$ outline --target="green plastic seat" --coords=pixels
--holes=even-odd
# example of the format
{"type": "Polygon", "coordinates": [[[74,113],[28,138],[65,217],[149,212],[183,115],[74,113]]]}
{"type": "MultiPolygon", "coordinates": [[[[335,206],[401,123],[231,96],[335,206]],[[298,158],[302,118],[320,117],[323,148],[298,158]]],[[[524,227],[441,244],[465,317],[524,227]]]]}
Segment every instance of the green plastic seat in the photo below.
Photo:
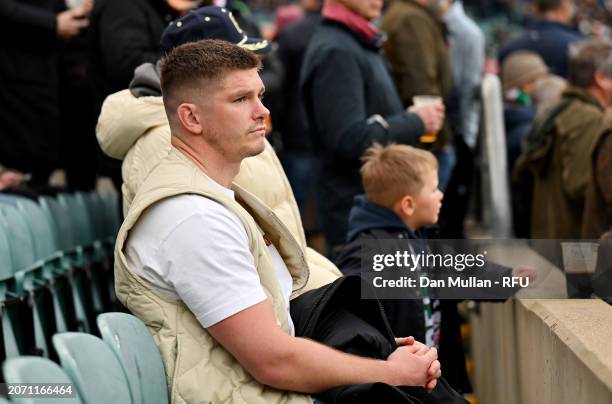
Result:
{"type": "Polygon", "coordinates": [[[83,297],[87,306],[88,312],[88,320],[90,324],[90,328],[89,332],[93,329],[96,315],[105,311],[102,294],[103,288],[106,288],[106,284],[101,284],[99,275],[93,272],[98,269],[92,267],[100,260],[101,243],[96,243],[93,234],[92,226],[84,198],[82,193],[68,194],[59,194],[57,198],[60,204],[69,209],[73,235],[75,236],[76,247],[82,249],[84,261],[82,267],[85,278],[81,282],[81,291],[85,293],[83,297]]]}
{"type": "Polygon", "coordinates": [[[85,193],[77,193],[81,195],[84,201],[91,225],[93,235],[95,240],[102,242],[105,240],[110,232],[109,227],[109,223],[107,223],[107,217],[105,213],[105,206],[102,198],[96,191],[85,193]]]}
{"type": "Polygon", "coordinates": [[[11,250],[11,246],[9,240],[10,234],[4,216],[0,215],[0,289],[1,325],[4,344],[3,348],[5,357],[14,357],[19,355],[19,349],[12,320],[7,305],[8,301],[16,300],[18,296],[14,293],[15,287],[13,273],[13,266],[11,250]]]}
{"type": "Polygon", "coordinates": [[[81,194],[70,194],[62,193],[57,196],[58,202],[69,210],[70,214],[69,217],[71,221],[76,244],[86,247],[91,246],[94,240],[92,228],[89,218],[84,200],[81,194]]]}
{"type": "MultiPolygon", "coordinates": [[[[3,365],[3,370],[4,378],[7,383],[54,383],[69,384],[73,383],[65,372],[55,363],[47,359],[38,357],[26,356],[15,358],[11,358],[6,360],[3,365]]],[[[78,404],[82,403],[76,391],[75,397],[51,398],[12,398],[10,402],[21,404],[78,404]]],[[[73,384],[72,388],[77,389],[73,384]]]]}
{"type": "Polygon", "coordinates": [[[117,223],[110,223],[108,216],[105,211],[106,207],[104,200],[99,193],[93,191],[84,195],[92,223],[94,226],[94,232],[96,239],[100,242],[103,258],[103,274],[106,285],[105,289],[108,294],[109,310],[116,306],[117,300],[115,293],[114,282],[114,246],[115,242],[114,231],[114,227],[117,223]]]}
{"type": "Polygon", "coordinates": [[[62,368],[74,383],[83,402],[90,404],[128,404],[132,402],[127,380],[124,372],[118,359],[108,346],[100,339],[92,335],[81,333],[61,333],[53,336],[53,344],[58,354],[62,368]]]}
{"type": "Polygon", "coordinates": [[[107,228],[108,234],[109,239],[112,240],[113,244],[116,237],[121,224],[119,205],[119,201],[120,195],[115,192],[106,193],[100,195],[104,203],[105,209],[105,213],[108,226],[107,228]]]}
{"type": "Polygon", "coordinates": [[[114,273],[113,266],[114,244],[108,243],[108,225],[105,213],[105,206],[102,197],[96,192],[78,192],[74,195],[78,203],[82,203],[85,207],[92,234],[93,241],[91,280],[97,294],[99,291],[99,296],[93,296],[97,299],[100,298],[103,310],[97,310],[98,313],[105,312],[111,310],[117,299],[114,293],[114,273]]]}
{"type": "Polygon", "coordinates": [[[69,308],[73,314],[73,319],[69,320],[70,323],[76,323],[78,331],[89,332],[95,324],[95,313],[91,289],[92,285],[88,280],[84,268],[90,264],[86,253],[78,238],[74,223],[73,213],[66,200],[67,196],[63,195],[64,202],[60,203],[58,199],[45,196],[39,198],[39,204],[46,215],[52,219],[53,228],[58,235],[59,246],[64,255],[64,272],[70,286],[71,295],[69,299],[64,299],[72,302],[69,308]]]}
{"type": "MultiPolygon", "coordinates": [[[[63,274],[69,268],[69,264],[60,249],[57,233],[54,223],[50,215],[46,214],[44,209],[38,204],[28,199],[21,198],[16,205],[17,209],[22,212],[30,228],[34,242],[36,258],[43,261],[42,272],[42,276],[49,285],[51,294],[55,321],[56,323],[53,332],[63,332],[68,331],[67,324],[67,316],[68,310],[62,306],[62,301],[56,280],[58,275],[63,274]]],[[[36,273],[23,273],[25,289],[31,289],[35,280],[27,277],[36,277],[36,273]]],[[[39,298],[41,306],[48,303],[39,298]]],[[[51,339],[49,334],[47,339],[51,339]]]]}
{"type": "Polygon", "coordinates": [[[63,205],[58,202],[55,198],[47,196],[41,196],[39,199],[39,204],[47,216],[50,217],[55,225],[55,230],[59,244],[61,250],[66,252],[72,250],[76,245],[75,237],[72,232],[72,223],[69,210],[63,205]]]}
{"type": "Polygon", "coordinates": [[[97,319],[97,323],[104,341],[116,355],[120,362],[127,377],[134,404],[168,404],[167,381],[161,356],[152,336],[142,321],[130,314],[116,312],[100,314],[97,319]]]}
{"type": "MultiPolygon", "coordinates": [[[[47,283],[43,275],[43,261],[38,259],[32,230],[24,213],[16,207],[19,202],[14,205],[0,203],[0,213],[4,216],[12,259],[14,275],[14,291],[21,300],[11,300],[7,302],[6,308],[3,312],[6,316],[5,321],[10,320],[13,324],[18,344],[22,353],[32,353],[36,352],[44,356],[48,355],[48,340],[50,334],[46,335],[45,330],[49,324],[49,316],[46,303],[36,299],[36,292],[45,288],[47,283]]],[[[8,351],[6,357],[10,357],[8,351]]]]}
{"type": "Polygon", "coordinates": [[[22,212],[18,210],[15,206],[0,203],[0,213],[2,213],[8,226],[10,233],[9,243],[10,242],[14,268],[22,269],[32,266],[36,261],[35,248],[30,229],[22,212]]]}
{"type": "Polygon", "coordinates": [[[39,205],[31,200],[23,198],[17,201],[16,206],[18,210],[22,212],[28,223],[32,232],[36,256],[37,259],[45,259],[55,254],[60,250],[58,241],[49,219],[39,205]]]}

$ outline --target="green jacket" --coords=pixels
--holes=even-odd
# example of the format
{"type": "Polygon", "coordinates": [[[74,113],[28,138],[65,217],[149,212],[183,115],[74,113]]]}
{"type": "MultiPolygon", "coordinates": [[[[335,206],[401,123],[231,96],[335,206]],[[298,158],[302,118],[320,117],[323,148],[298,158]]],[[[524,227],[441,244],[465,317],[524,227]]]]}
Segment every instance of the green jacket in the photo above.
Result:
{"type": "MultiPolygon", "coordinates": [[[[585,90],[577,87],[568,87],[563,94],[563,100],[569,100],[569,104],[554,118],[554,126],[550,132],[537,134],[537,130],[531,132],[540,140],[534,143],[522,154],[517,162],[517,170],[530,172],[533,179],[531,213],[531,238],[554,239],[580,238],[586,188],[592,174],[591,157],[604,126],[604,110],[597,100],[585,90]]],[[[546,114],[535,123],[536,127],[547,118],[546,114]]]]}
{"type": "MultiPolygon", "coordinates": [[[[430,11],[413,0],[395,0],[385,14],[382,23],[382,29],[387,33],[388,38],[384,45],[385,54],[390,64],[392,75],[404,106],[412,105],[412,97],[418,95],[438,95],[447,100],[451,91],[451,75],[448,50],[444,33],[445,29],[443,23],[430,11]]],[[[449,130],[446,126],[439,135],[440,141],[445,141],[449,136],[449,130]]]]}

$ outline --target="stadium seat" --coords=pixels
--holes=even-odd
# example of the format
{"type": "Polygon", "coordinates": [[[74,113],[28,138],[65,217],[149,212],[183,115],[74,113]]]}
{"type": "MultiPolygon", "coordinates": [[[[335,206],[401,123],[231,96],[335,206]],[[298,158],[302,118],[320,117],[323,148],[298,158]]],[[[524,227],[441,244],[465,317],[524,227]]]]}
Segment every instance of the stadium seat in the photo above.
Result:
{"type": "Polygon", "coordinates": [[[47,216],[51,217],[55,225],[57,235],[60,249],[66,252],[73,249],[77,243],[74,241],[75,237],[72,233],[72,228],[69,211],[65,206],[60,204],[55,198],[47,196],[41,196],[39,199],[39,204],[47,216]]]}
{"type": "Polygon", "coordinates": [[[22,269],[30,266],[36,262],[35,252],[35,248],[31,233],[26,219],[20,211],[14,206],[0,203],[0,212],[4,217],[10,231],[10,242],[14,268],[22,269]]]}
{"type": "Polygon", "coordinates": [[[150,333],[142,321],[132,315],[124,313],[112,312],[99,315],[97,321],[103,340],[108,345],[118,358],[127,377],[134,404],[168,404],[167,383],[161,356],[150,333]]]}
{"type": "MultiPolygon", "coordinates": [[[[20,384],[23,383],[55,383],[68,384],[73,383],[62,369],[55,363],[45,358],[26,356],[21,357],[6,359],[3,365],[4,380],[8,383],[20,384]]],[[[78,392],[74,392],[75,397],[71,398],[66,397],[58,398],[12,398],[10,402],[20,404],[78,404],[82,403],[78,396],[78,392]]],[[[73,384],[72,388],[76,388],[73,384]]]]}
{"type": "Polygon", "coordinates": [[[58,202],[69,210],[70,214],[68,217],[72,224],[73,233],[77,244],[87,248],[91,246],[93,242],[93,233],[86,207],[82,195],[78,194],[72,194],[62,193],[57,196],[58,202]]]}
{"type": "MultiPolygon", "coordinates": [[[[16,205],[17,209],[21,211],[26,219],[32,234],[35,248],[36,260],[43,260],[42,271],[42,276],[50,289],[56,326],[52,332],[63,332],[68,331],[67,323],[69,314],[68,310],[63,303],[60,278],[69,268],[69,264],[60,249],[59,244],[58,237],[56,233],[55,224],[50,216],[46,214],[42,207],[38,204],[28,199],[20,199],[16,205]]],[[[25,273],[23,277],[34,276],[37,274],[29,274],[25,273]]],[[[28,279],[26,283],[32,283],[28,279]]]]}
{"type": "Polygon", "coordinates": [[[34,243],[36,259],[46,259],[57,254],[59,250],[59,245],[54,231],[52,225],[42,209],[38,204],[29,199],[23,198],[16,202],[16,207],[24,216],[30,226],[34,243]]]}
{"type": "Polygon", "coordinates": [[[13,267],[10,242],[9,241],[10,235],[7,224],[4,217],[0,214],[0,300],[1,314],[4,357],[13,357],[19,355],[19,350],[13,324],[9,315],[8,302],[16,300],[17,296],[14,292],[14,286],[13,267]]]}
{"type": "Polygon", "coordinates": [[[108,231],[108,236],[111,241],[113,245],[117,234],[121,224],[120,220],[119,197],[120,197],[115,191],[110,193],[101,194],[101,195],[105,208],[104,212],[105,212],[107,223],[109,224],[108,231]]]}
{"type": "Polygon", "coordinates": [[[78,235],[73,228],[72,212],[66,203],[61,203],[55,198],[44,196],[39,198],[39,204],[47,216],[52,218],[56,234],[58,234],[59,246],[65,257],[65,266],[64,270],[68,279],[71,291],[72,310],[74,314],[74,320],[79,330],[85,332],[89,332],[92,328],[95,317],[91,293],[91,283],[86,279],[87,277],[83,270],[88,263],[85,252],[78,239],[78,235]]]}
{"type": "Polygon", "coordinates": [[[84,198],[82,193],[68,194],[63,193],[58,195],[58,202],[69,210],[70,214],[69,216],[72,226],[72,232],[75,237],[76,244],[74,247],[82,251],[84,260],[81,267],[85,272],[85,279],[81,282],[82,292],[86,293],[83,297],[86,299],[91,298],[91,309],[88,314],[88,318],[92,327],[96,315],[105,311],[102,294],[103,288],[108,287],[105,283],[101,284],[99,275],[93,272],[102,270],[94,265],[100,258],[101,243],[97,243],[94,237],[91,223],[84,198]]]}
{"type": "MultiPolygon", "coordinates": [[[[37,301],[35,291],[44,288],[46,284],[43,275],[43,261],[37,260],[35,247],[31,229],[25,216],[16,206],[0,203],[0,213],[4,216],[12,260],[14,281],[14,291],[21,300],[11,300],[3,314],[7,314],[4,321],[11,320],[21,353],[36,353],[44,356],[48,355],[48,345],[44,330],[50,315],[44,303],[37,301]],[[28,338],[33,335],[33,342],[28,338]],[[31,323],[27,318],[32,317],[31,323]]],[[[11,356],[7,351],[7,357],[11,356]]]]}
{"type": "Polygon", "coordinates": [[[109,311],[113,309],[117,301],[114,291],[114,273],[113,266],[114,244],[114,236],[111,244],[109,235],[111,231],[113,224],[109,222],[105,213],[105,206],[102,197],[96,192],[83,193],[78,191],[77,196],[83,200],[85,205],[91,227],[94,240],[93,242],[92,277],[92,282],[100,292],[100,297],[102,301],[103,311],[109,311]]]}
{"type": "Polygon", "coordinates": [[[53,336],[53,344],[58,354],[63,369],[74,383],[83,402],[90,404],[128,404],[132,402],[127,380],[124,372],[118,359],[108,346],[100,339],[92,335],[81,333],[61,333],[53,336]]]}

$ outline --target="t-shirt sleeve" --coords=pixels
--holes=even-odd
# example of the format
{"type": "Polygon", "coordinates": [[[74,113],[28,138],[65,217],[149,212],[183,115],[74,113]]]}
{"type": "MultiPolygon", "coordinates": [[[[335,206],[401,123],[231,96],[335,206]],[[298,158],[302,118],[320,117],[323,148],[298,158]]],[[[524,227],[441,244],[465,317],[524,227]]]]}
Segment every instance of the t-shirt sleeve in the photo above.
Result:
{"type": "Polygon", "coordinates": [[[163,241],[156,253],[156,260],[167,269],[165,281],[174,289],[180,298],[194,314],[205,329],[237,313],[266,299],[249,247],[249,243],[244,226],[234,214],[215,202],[210,201],[211,209],[191,215],[176,226],[163,241]]]}

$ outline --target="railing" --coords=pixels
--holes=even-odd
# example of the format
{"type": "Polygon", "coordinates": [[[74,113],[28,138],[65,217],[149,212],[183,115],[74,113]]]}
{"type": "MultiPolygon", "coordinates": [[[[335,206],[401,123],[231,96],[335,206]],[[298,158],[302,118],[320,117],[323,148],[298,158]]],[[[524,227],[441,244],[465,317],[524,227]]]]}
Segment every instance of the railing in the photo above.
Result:
{"type": "Polygon", "coordinates": [[[483,164],[482,172],[484,221],[491,231],[491,235],[495,238],[507,238],[512,236],[512,215],[510,201],[510,195],[507,171],[506,140],[503,112],[503,100],[500,80],[496,75],[486,74],[483,80],[481,92],[483,109],[482,119],[483,123],[483,143],[481,160],[483,164]]]}

